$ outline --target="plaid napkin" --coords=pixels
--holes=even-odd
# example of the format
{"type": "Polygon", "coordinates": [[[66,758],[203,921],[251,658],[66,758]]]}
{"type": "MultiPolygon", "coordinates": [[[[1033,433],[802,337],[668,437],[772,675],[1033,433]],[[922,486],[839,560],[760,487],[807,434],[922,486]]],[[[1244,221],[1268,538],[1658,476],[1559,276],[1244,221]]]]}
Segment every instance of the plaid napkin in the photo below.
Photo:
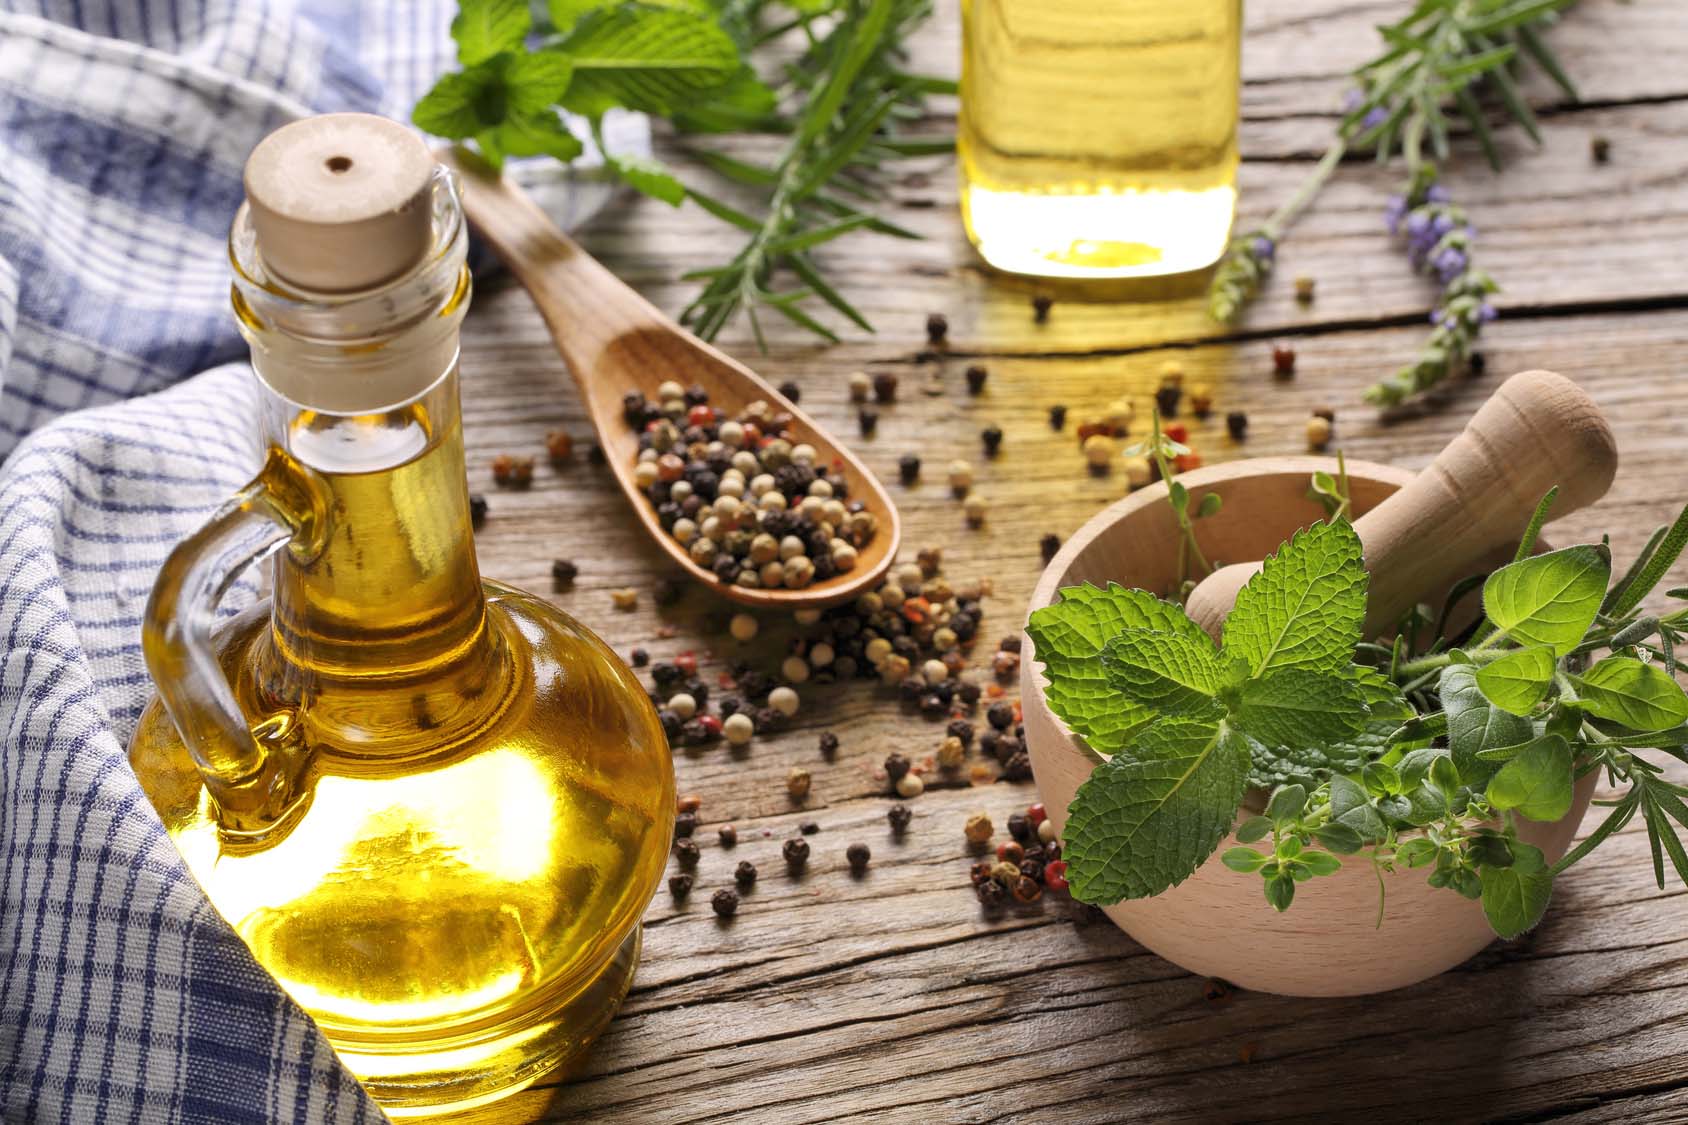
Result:
{"type": "MultiPolygon", "coordinates": [[[[373,109],[404,119],[408,106],[451,61],[452,0],[0,0],[0,845],[0,1119],[9,1122],[363,1122],[383,1119],[310,1020],[261,967],[205,898],[166,835],[126,761],[126,741],[151,689],[140,653],[140,619],[157,569],[169,550],[259,465],[255,391],[228,305],[227,230],[241,198],[241,166],[256,141],[283,122],[312,112],[373,109]]],[[[603,183],[537,164],[516,172],[565,223],[601,207],[610,191],[603,183]]],[[[610,122],[612,148],[649,151],[642,117],[610,122]]],[[[251,572],[224,599],[231,614],[258,594],[251,572]]]]}

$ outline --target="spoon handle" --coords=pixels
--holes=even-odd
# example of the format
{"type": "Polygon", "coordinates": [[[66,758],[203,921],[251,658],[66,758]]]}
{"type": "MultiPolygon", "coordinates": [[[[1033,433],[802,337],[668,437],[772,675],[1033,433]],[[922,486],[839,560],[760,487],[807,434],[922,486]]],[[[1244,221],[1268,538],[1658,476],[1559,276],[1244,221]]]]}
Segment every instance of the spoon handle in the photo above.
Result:
{"type": "MultiPolygon", "coordinates": [[[[1370,574],[1366,636],[1388,631],[1424,595],[1466,574],[1488,554],[1518,537],[1543,494],[1556,484],[1560,491],[1549,516],[1556,518],[1585,507],[1606,494],[1617,469],[1617,450],[1610,426],[1596,404],[1573,382],[1553,372],[1534,370],[1512,376],[1483,405],[1461,433],[1414,480],[1354,522],[1370,574]]],[[[1217,639],[1237,592],[1260,567],[1259,562],[1223,567],[1193,590],[1187,608],[1192,618],[1217,639]]]]}

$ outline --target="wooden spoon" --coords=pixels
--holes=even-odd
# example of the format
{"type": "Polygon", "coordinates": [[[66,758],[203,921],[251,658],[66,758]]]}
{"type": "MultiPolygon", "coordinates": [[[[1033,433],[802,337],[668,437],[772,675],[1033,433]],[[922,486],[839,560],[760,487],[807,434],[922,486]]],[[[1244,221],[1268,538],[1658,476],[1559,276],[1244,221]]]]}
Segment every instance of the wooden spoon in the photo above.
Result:
{"type": "MultiPolygon", "coordinates": [[[[1562,375],[1537,369],[1512,376],[1482,406],[1463,431],[1414,480],[1355,521],[1370,579],[1365,636],[1389,632],[1424,593],[1464,576],[1487,554],[1518,538],[1542,496],[1555,484],[1560,488],[1549,518],[1564,516],[1597,501],[1609,488],[1617,467],[1616,443],[1605,417],[1583,390],[1562,375]]],[[[1259,562],[1223,566],[1193,589],[1186,607],[1190,616],[1217,640],[1239,590],[1261,567],[1259,562]]]]}
{"type": "Polygon", "coordinates": [[[615,477],[649,535],[690,575],[740,604],[767,609],[818,608],[846,601],[877,587],[896,556],[900,541],[900,514],[879,481],[852,453],[750,369],[688,333],[580,248],[517,186],[447,149],[435,156],[461,177],[464,210],[470,222],[532,296],[579,390],[615,477]],[[793,416],[792,437],[817,449],[817,464],[843,463],[851,500],[860,500],[878,521],[877,533],[862,547],[853,569],[801,589],[752,589],[725,583],[691,559],[688,550],[662,528],[654,506],[633,481],[639,436],[622,418],[623,393],[636,389],[655,399],[658,386],[666,380],[703,386],[711,404],[734,414],[756,399],[793,416]]]}

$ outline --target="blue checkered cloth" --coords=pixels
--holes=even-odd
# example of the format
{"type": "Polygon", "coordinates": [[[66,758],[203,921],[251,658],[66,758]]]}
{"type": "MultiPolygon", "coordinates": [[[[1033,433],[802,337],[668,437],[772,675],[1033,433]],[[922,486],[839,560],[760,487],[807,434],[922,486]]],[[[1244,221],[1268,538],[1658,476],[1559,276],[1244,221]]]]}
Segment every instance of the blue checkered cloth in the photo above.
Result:
{"type": "MultiPolygon", "coordinates": [[[[140,652],[140,620],[156,571],[170,549],[259,466],[256,393],[228,307],[227,230],[241,198],[241,166],[255,142],[283,122],[312,112],[376,109],[397,117],[450,61],[451,0],[35,0],[0,0],[0,638],[0,1120],[7,1122],[363,1122],[383,1119],[310,1020],[262,968],[201,893],[128,767],[125,744],[151,690],[140,652]]],[[[536,164],[519,172],[565,222],[593,211],[609,196],[604,184],[536,164]]],[[[612,146],[649,151],[642,118],[613,121],[612,146]]],[[[224,599],[230,613],[259,594],[250,573],[224,599]]]]}

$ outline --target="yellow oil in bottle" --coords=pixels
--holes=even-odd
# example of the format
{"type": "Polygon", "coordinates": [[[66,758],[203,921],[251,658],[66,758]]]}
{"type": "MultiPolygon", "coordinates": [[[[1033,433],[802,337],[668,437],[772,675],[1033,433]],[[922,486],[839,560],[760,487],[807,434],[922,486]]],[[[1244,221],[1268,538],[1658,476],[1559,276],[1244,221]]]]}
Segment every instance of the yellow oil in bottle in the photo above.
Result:
{"type": "Polygon", "coordinates": [[[637,922],[665,863],[675,797],[664,734],[641,686],[602,642],[544,601],[477,577],[460,438],[455,418],[440,432],[420,406],[322,427],[308,411],[295,420],[287,454],[272,457],[268,474],[298,473],[305,459],[328,503],[327,544],[308,564],[283,551],[274,560],[274,604],[254,606],[221,635],[220,661],[246,714],[289,713],[312,759],[303,811],[254,845],[228,837],[174,726],[156,701],[142,717],[130,757],[174,840],[209,897],[262,963],[317,1021],[343,1058],[392,1114],[460,1108],[506,1093],[574,1056],[603,1029],[628,986],[637,952],[637,922]],[[399,463],[373,472],[336,468],[372,457],[399,463]]]}
{"type": "Polygon", "coordinates": [[[1005,271],[1045,276],[1118,277],[1170,274],[1205,268],[1222,255],[1234,215],[1242,0],[962,0],[964,39],[958,143],[962,211],[969,237],[987,263],[1005,271]]]}

